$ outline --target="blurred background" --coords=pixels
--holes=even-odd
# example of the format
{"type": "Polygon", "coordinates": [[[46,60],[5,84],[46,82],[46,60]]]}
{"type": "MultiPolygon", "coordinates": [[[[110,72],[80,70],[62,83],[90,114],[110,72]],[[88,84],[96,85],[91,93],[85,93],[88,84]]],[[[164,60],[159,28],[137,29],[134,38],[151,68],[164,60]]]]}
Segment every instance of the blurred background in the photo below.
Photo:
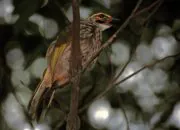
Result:
{"type": "MultiPolygon", "coordinates": [[[[104,50],[98,58],[98,63],[94,66],[92,70],[84,73],[81,82],[80,108],[81,130],[176,130],[180,129],[180,56],[171,57],[155,64],[157,61],[169,56],[180,53],[179,45],[180,41],[180,0],[144,0],[129,22],[126,28],[119,33],[113,44],[104,50]],[[107,88],[110,81],[115,75],[116,79],[115,84],[111,90],[101,98],[94,100],[93,99],[107,88]],[[148,65],[150,66],[131,77],[122,83],[117,83],[143,67],[148,65]],[[128,62],[128,64],[122,73],[120,73],[122,69],[128,62]],[[85,106],[92,101],[88,107],[85,106]]],[[[68,87],[58,92],[55,97],[56,99],[49,110],[41,119],[39,123],[31,120],[27,113],[27,106],[32,94],[42,77],[44,69],[47,67],[47,61],[45,57],[46,51],[49,45],[55,40],[58,35],[63,36],[63,31],[72,20],[72,9],[70,0],[0,0],[0,109],[0,130],[61,130],[65,129],[65,119],[69,110],[70,94],[70,88],[68,87]]],[[[80,0],[80,15],[82,19],[86,19],[90,15],[97,12],[104,12],[122,20],[119,24],[108,30],[103,33],[103,43],[117,30],[131,13],[138,0],[80,0]]]]}

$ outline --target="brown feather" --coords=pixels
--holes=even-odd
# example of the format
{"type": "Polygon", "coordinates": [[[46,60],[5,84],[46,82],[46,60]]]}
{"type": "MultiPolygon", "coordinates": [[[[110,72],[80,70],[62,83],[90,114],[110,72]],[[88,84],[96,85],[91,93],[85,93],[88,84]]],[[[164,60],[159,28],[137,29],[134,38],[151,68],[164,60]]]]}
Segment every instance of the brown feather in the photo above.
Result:
{"type": "MultiPolygon", "coordinates": [[[[31,99],[29,105],[29,112],[33,119],[38,118],[39,112],[38,114],[38,109],[41,107],[44,94],[47,88],[51,88],[52,86],[55,82],[61,87],[65,86],[63,85],[69,83],[70,79],[69,69],[71,50],[71,25],[68,32],[66,33],[70,35],[65,37],[65,39],[61,40],[58,37],[56,44],[50,46],[50,47],[47,52],[48,65],[47,70],[46,70],[42,80],[38,86],[31,99]]],[[[99,48],[101,44],[101,32],[96,23],[87,20],[84,20],[80,21],[80,44],[82,59],[82,66],[84,66],[91,57],[99,48]]],[[[96,61],[95,59],[94,62],[96,61]]]]}

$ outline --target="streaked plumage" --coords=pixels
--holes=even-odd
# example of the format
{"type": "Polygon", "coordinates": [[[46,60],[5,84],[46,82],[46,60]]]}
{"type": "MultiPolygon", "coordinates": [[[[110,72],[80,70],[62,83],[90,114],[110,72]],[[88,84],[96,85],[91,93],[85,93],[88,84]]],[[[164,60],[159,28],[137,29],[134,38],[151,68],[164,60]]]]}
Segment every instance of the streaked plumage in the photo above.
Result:
{"type": "MultiPolygon", "coordinates": [[[[38,110],[41,105],[43,98],[45,98],[44,94],[48,88],[51,88],[54,83],[58,84],[61,87],[65,86],[64,85],[69,83],[70,79],[69,67],[71,51],[71,43],[72,39],[71,32],[71,26],[70,26],[67,32],[67,36],[64,38],[59,38],[55,44],[50,45],[46,56],[48,60],[48,66],[44,73],[44,75],[42,79],[32,97],[29,104],[29,112],[33,119],[38,117],[38,110]]],[[[86,20],[81,20],[80,23],[80,44],[82,59],[82,67],[85,67],[84,66],[91,57],[100,47],[101,46],[102,32],[103,31],[112,26],[109,24],[112,20],[112,17],[106,14],[102,13],[98,13],[93,15],[86,20]]],[[[94,63],[96,62],[96,58],[93,62],[94,63]]]]}

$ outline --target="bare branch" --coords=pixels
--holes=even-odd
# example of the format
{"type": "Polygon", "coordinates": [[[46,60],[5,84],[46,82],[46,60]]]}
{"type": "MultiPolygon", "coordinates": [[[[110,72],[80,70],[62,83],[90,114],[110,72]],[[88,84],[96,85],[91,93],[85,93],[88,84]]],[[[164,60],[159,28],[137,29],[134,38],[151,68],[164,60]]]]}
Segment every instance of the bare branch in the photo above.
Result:
{"type": "Polygon", "coordinates": [[[165,0],[161,0],[155,8],[148,16],[144,21],[145,22],[150,19],[153,15],[159,8],[164,1],[165,0]]]}
{"type": "Polygon", "coordinates": [[[72,0],[73,16],[72,33],[71,53],[70,71],[71,73],[72,83],[71,100],[70,107],[70,111],[67,120],[67,124],[66,129],[69,130],[78,130],[80,126],[79,125],[79,121],[80,121],[78,116],[78,112],[79,96],[79,86],[81,74],[79,73],[81,70],[81,61],[80,44],[80,19],[79,8],[79,4],[78,0],[72,0]]]}
{"type": "Polygon", "coordinates": [[[175,58],[179,56],[180,56],[180,52],[174,55],[168,56],[159,60],[158,60],[151,64],[146,65],[138,70],[132,74],[117,82],[112,83],[112,82],[109,83],[107,88],[97,96],[90,102],[84,106],[84,107],[79,110],[80,113],[84,111],[93,101],[98,99],[102,97],[106,94],[113,88],[115,88],[113,87],[124,82],[135,75],[147,68],[152,67],[158,63],[159,63],[169,58],[175,58]]]}
{"type": "MultiPolygon", "coordinates": [[[[17,94],[15,89],[11,83],[10,84],[10,88],[13,95],[18,103],[21,107],[26,119],[26,120],[29,124],[31,128],[34,128],[34,126],[32,122],[31,118],[28,113],[26,107],[22,102],[18,95],[17,94]]],[[[25,84],[21,84],[25,87],[27,87],[23,85],[25,84]]]]}
{"type": "Polygon", "coordinates": [[[100,52],[111,44],[112,44],[114,39],[116,38],[118,33],[124,29],[126,27],[133,16],[135,12],[136,12],[143,0],[139,0],[136,5],[131,14],[130,15],[126,20],[119,28],[108,40],[104,43],[101,47],[91,58],[87,63],[84,68],[86,69],[91,62],[100,54],[100,52]]]}
{"type": "Polygon", "coordinates": [[[116,81],[119,77],[121,74],[122,76],[122,72],[123,73],[125,69],[128,65],[132,59],[136,49],[136,47],[132,47],[134,48],[131,48],[131,51],[130,56],[128,60],[123,66],[119,72],[118,74],[114,75],[113,80],[112,78],[112,82],[116,81]]]}
{"type": "Polygon", "coordinates": [[[169,58],[173,58],[179,56],[180,54],[179,52],[178,54],[170,56],[168,56],[162,59],[158,60],[155,62],[151,64],[147,65],[146,65],[132,74],[126,77],[118,82],[114,83],[114,85],[118,85],[118,84],[122,83],[127,80],[133,76],[137,74],[143,70],[147,68],[151,67],[157,64],[158,63],[159,63],[169,58]]]}
{"type": "Polygon", "coordinates": [[[129,121],[124,107],[123,106],[123,101],[120,95],[117,96],[119,96],[118,101],[119,99],[119,103],[121,106],[122,112],[123,112],[126,123],[127,127],[127,130],[130,130],[129,123],[129,121]]]}
{"type": "Polygon", "coordinates": [[[152,3],[152,4],[145,8],[141,10],[136,12],[133,16],[134,17],[138,16],[143,13],[149,10],[155,6],[161,1],[163,0],[158,0],[152,3]]]}
{"type": "MultiPolygon", "coordinates": [[[[82,71],[86,71],[85,70],[92,61],[99,55],[101,51],[107,47],[112,44],[113,40],[116,38],[117,34],[121,31],[126,27],[133,16],[135,12],[136,12],[143,0],[138,0],[138,1],[135,7],[128,18],[126,20],[119,28],[108,40],[104,43],[101,47],[91,58],[87,63],[84,68],[86,68],[82,71]]],[[[88,104],[86,104],[82,109],[81,108],[79,112],[81,112],[89,106],[91,102],[88,104]]],[[[112,82],[111,80],[109,84],[107,87],[104,92],[108,89],[111,88],[112,82]]],[[[101,96],[101,94],[95,98],[95,100],[101,96]]]]}

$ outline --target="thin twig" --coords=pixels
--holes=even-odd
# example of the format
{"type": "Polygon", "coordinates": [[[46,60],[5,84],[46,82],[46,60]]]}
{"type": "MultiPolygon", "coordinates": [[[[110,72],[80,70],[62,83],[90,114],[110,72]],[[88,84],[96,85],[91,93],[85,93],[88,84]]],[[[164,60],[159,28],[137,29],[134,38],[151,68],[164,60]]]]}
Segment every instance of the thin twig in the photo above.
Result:
{"type": "MultiPolygon", "coordinates": [[[[154,14],[157,10],[161,4],[162,2],[162,0],[158,0],[156,1],[146,8],[143,9],[136,13],[135,14],[134,16],[133,14],[133,18],[145,12],[146,11],[150,10],[150,9],[156,5],[157,5],[155,9],[154,10],[156,11],[152,11],[152,13],[146,18],[149,19],[150,15],[151,17],[153,13],[154,14]],[[156,4],[159,3],[158,5],[156,4]]],[[[132,56],[134,52],[133,51],[131,57],[127,62],[122,68],[119,73],[120,74],[116,74],[118,75],[112,80],[115,81],[116,81],[118,77],[122,74],[127,66],[131,60],[132,56]]]]}
{"type": "MultiPolygon", "coordinates": [[[[132,74],[126,77],[118,82],[114,83],[114,87],[115,86],[122,83],[133,76],[137,74],[143,70],[147,68],[151,67],[157,64],[158,63],[159,63],[165,60],[170,58],[174,58],[180,55],[180,53],[177,54],[169,56],[166,57],[156,61],[154,63],[147,65],[146,65],[132,74]]],[[[108,89],[108,91],[109,91],[109,90],[108,89]]]]}
{"type": "Polygon", "coordinates": [[[65,19],[67,20],[67,24],[70,24],[71,23],[68,18],[65,14],[65,12],[63,8],[61,6],[57,0],[53,0],[52,2],[54,2],[54,3],[58,8],[62,14],[65,19]]]}
{"type": "Polygon", "coordinates": [[[156,65],[156,64],[161,62],[167,59],[172,58],[178,57],[180,54],[180,53],[177,53],[177,54],[169,56],[166,57],[156,61],[154,63],[146,65],[138,70],[132,74],[117,82],[112,83],[112,82],[109,83],[107,88],[97,96],[90,102],[84,106],[84,107],[79,110],[80,113],[84,111],[93,101],[98,99],[102,97],[107,93],[113,88],[114,88],[114,86],[118,85],[124,82],[132,77],[145,69],[153,66],[156,65]]]}
{"type": "Polygon", "coordinates": [[[153,15],[159,8],[164,1],[165,0],[160,0],[159,4],[155,7],[155,8],[148,16],[144,21],[145,22],[149,19],[151,19],[149,18],[153,16],[153,15]]]}
{"type": "Polygon", "coordinates": [[[79,86],[81,74],[79,73],[81,70],[81,62],[80,45],[80,19],[79,8],[79,4],[78,0],[72,0],[73,16],[72,33],[71,53],[70,71],[71,72],[72,82],[71,99],[70,107],[70,111],[68,115],[67,122],[66,130],[78,130],[80,126],[78,125],[80,124],[79,121],[80,121],[78,115],[79,96],[79,86]]]}
{"type": "Polygon", "coordinates": [[[131,59],[130,57],[129,60],[126,62],[117,75],[115,75],[112,81],[112,82],[116,81],[119,77],[121,74],[122,76],[122,74],[126,68],[129,63],[130,63],[131,59]]]}
{"type": "MultiPolygon", "coordinates": [[[[15,89],[11,84],[11,91],[15,98],[18,103],[21,107],[26,119],[31,127],[32,128],[34,128],[34,126],[32,122],[31,123],[31,119],[27,111],[26,107],[21,101],[19,97],[16,93],[15,89]]],[[[25,87],[25,86],[24,85],[24,87],[25,87]]]]}
{"type": "Polygon", "coordinates": [[[112,82],[116,81],[119,77],[121,74],[122,76],[122,74],[126,68],[128,64],[129,64],[132,59],[136,49],[136,46],[135,48],[131,48],[131,51],[130,56],[128,60],[121,69],[118,74],[114,75],[114,79],[113,77],[112,82]]]}
{"type": "Polygon", "coordinates": [[[66,118],[66,114],[64,117],[64,118],[57,121],[57,125],[54,125],[56,126],[52,129],[56,130],[59,130],[61,126],[65,123],[66,118]]]}
{"type": "Polygon", "coordinates": [[[136,12],[143,0],[139,0],[136,5],[132,12],[128,18],[126,20],[114,34],[104,43],[101,47],[90,59],[87,63],[84,68],[85,68],[83,71],[87,68],[92,61],[100,54],[100,52],[111,44],[112,44],[114,39],[117,37],[118,33],[124,29],[126,27],[133,16],[135,12],[136,12]]]}
{"type": "Polygon", "coordinates": [[[152,3],[152,4],[145,8],[141,10],[136,12],[133,16],[133,18],[140,15],[145,12],[149,10],[155,6],[156,4],[157,6],[157,2],[158,3],[162,0],[158,0],[152,3]]]}
{"type": "MultiPolygon", "coordinates": [[[[143,0],[138,0],[138,1],[135,7],[131,13],[130,15],[125,21],[113,35],[105,42],[102,46],[90,59],[87,63],[84,68],[86,68],[82,71],[86,71],[85,70],[88,66],[100,53],[100,52],[111,44],[112,44],[113,40],[116,38],[117,34],[121,31],[126,27],[133,16],[135,12],[136,12],[143,0]]],[[[91,102],[87,104],[83,107],[83,108],[79,110],[80,113],[89,106],[91,102]]],[[[111,86],[112,82],[110,81],[109,85],[107,87],[104,92],[108,89],[112,87],[111,86]]],[[[99,96],[101,96],[101,93],[100,95],[96,97],[95,99],[99,98],[99,96]]]]}
{"type": "Polygon", "coordinates": [[[123,101],[120,95],[119,94],[119,99],[118,97],[119,103],[121,106],[122,111],[124,115],[127,127],[127,130],[130,130],[129,125],[129,123],[127,115],[124,107],[123,106],[123,101]]]}

